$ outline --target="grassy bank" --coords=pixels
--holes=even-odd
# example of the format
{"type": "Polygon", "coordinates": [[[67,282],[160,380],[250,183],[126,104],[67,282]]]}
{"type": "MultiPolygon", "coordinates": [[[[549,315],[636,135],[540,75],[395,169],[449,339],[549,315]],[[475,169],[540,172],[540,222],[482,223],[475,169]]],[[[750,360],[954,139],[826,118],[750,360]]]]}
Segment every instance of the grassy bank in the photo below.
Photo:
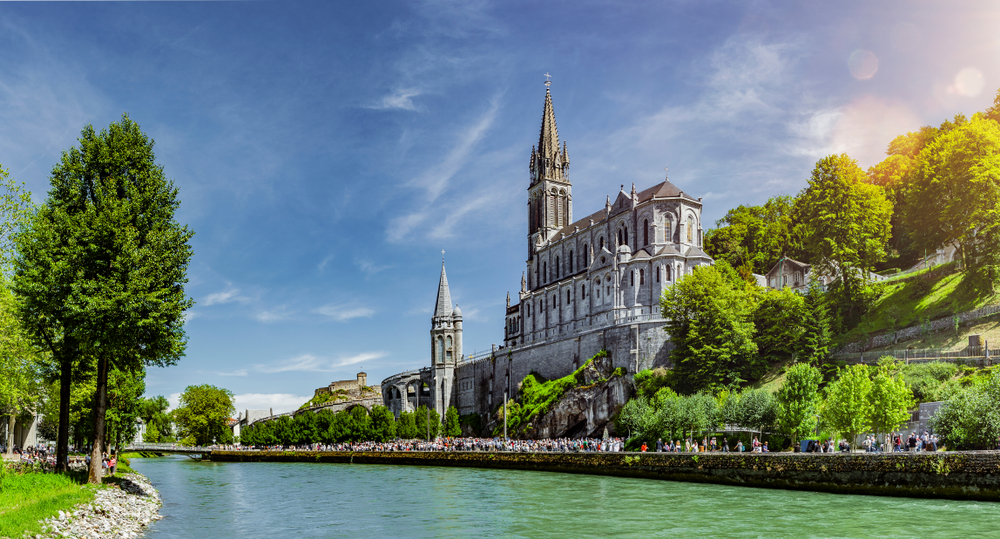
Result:
{"type": "Polygon", "coordinates": [[[93,499],[96,488],[85,484],[85,474],[61,475],[57,474],[0,472],[0,537],[18,538],[26,533],[40,533],[40,520],[56,515],[61,510],[65,511],[80,503],[88,502],[93,499]]]}

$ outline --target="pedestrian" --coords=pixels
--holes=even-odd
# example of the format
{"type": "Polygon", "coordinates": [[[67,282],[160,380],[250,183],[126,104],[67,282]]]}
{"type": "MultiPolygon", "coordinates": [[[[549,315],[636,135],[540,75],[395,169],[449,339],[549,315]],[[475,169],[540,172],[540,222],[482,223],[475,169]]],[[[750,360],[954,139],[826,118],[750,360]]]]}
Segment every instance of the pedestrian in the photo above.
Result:
{"type": "Polygon", "coordinates": [[[663,443],[662,438],[658,438],[656,448],[656,452],[663,452],[664,448],[664,444],[663,443]]]}

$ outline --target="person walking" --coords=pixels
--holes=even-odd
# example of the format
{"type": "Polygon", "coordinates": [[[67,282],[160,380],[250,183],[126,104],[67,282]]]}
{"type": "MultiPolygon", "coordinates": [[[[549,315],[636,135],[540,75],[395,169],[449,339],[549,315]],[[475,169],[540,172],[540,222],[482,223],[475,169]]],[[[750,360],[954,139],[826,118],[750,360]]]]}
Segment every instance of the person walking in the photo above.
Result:
{"type": "Polygon", "coordinates": [[[656,448],[656,452],[663,452],[664,448],[664,445],[661,437],[657,441],[656,448]]]}

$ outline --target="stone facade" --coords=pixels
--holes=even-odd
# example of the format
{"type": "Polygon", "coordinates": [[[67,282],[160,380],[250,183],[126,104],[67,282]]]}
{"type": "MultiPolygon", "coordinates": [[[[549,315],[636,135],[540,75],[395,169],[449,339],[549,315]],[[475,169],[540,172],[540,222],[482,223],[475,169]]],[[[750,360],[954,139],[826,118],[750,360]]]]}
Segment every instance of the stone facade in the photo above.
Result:
{"type": "Polygon", "coordinates": [[[448,406],[456,406],[461,414],[480,414],[488,425],[503,401],[516,393],[521,380],[533,371],[549,380],[567,375],[604,348],[609,351],[613,368],[622,367],[631,374],[646,368],[669,365],[670,342],[660,315],[659,299],[667,288],[696,267],[713,261],[702,249],[701,199],[691,196],[666,180],[642,191],[621,189],[613,202],[608,196],[605,207],[574,222],[572,188],[568,173],[570,162],[566,142],[560,145],[550,90],[546,90],[539,141],[530,154],[527,212],[528,256],[517,303],[513,304],[507,296],[503,345],[477,357],[464,357],[461,352],[462,323],[460,310],[452,308],[443,265],[431,334],[431,366],[386,378],[381,385],[386,405],[396,414],[430,404],[443,415],[448,406]]]}
{"type": "Polygon", "coordinates": [[[318,396],[322,394],[327,394],[334,393],[338,391],[345,391],[349,393],[358,393],[362,388],[367,387],[367,375],[363,372],[358,372],[356,380],[347,380],[331,382],[328,386],[317,388],[314,392],[314,396],[318,396]]]}

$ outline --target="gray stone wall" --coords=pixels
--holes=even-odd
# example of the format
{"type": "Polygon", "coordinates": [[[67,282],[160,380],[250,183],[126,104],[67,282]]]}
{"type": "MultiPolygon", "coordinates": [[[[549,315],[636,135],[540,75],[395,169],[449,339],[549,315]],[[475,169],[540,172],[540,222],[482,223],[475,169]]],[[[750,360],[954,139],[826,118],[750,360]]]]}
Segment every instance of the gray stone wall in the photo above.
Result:
{"type": "Polygon", "coordinates": [[[528,374],[536,373],[548,380],[560,378],[571,373],[602,349],[609,350],[614,368],[622,367],[630,374],[649,368],[669,367],[669,356],[673,347],[668,335],[663,329],[663,320],[614,325],[578,334],[569,338],[513,348],[500,348],[487,358],[459,364],[455,371],[458,407],[461,414],[478,413],[488,422],[492,419],[493,413],[503,402],[505,390],[512,396],[516,394],[519,384],[528,374]]]}

